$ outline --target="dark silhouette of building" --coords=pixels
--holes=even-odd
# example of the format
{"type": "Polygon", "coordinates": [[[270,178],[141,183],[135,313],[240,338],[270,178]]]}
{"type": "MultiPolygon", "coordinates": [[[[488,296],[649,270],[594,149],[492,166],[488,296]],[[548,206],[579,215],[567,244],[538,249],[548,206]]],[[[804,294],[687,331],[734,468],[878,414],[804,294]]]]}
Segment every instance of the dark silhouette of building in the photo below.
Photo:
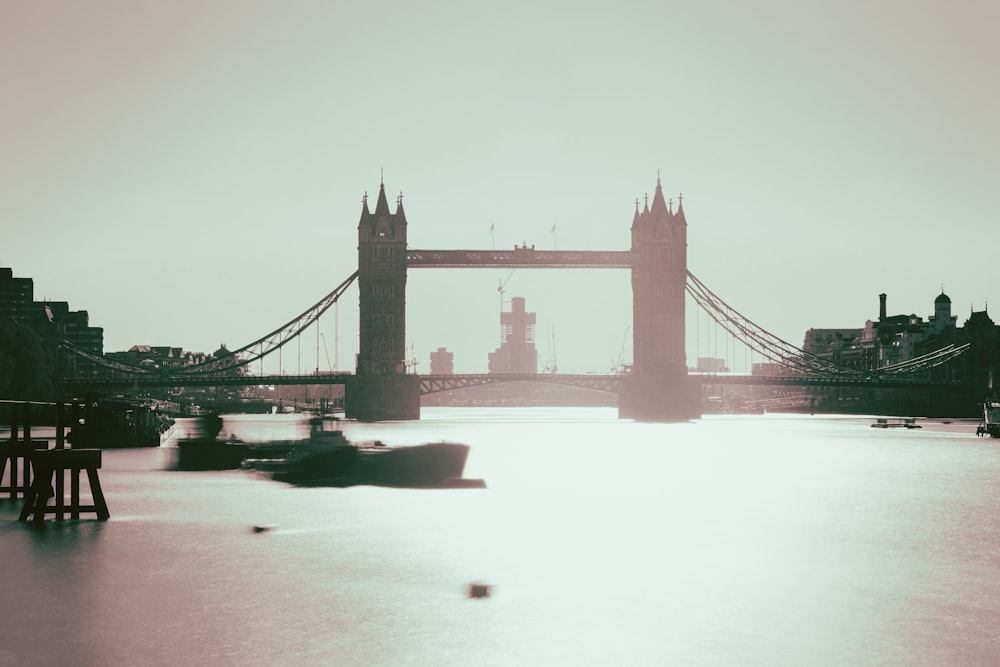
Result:
{"type": "Polygon", "coordinates": [[[1000,386],[1000,326],[996,325],[985,310],[979,311],[972,311],[960,331],[956,331],[956,340],[959,344],[970,343],[970,351],[967,356],[962,372],[969,381],[984,386],[989,385],[994,388],[1000,386]]]}
{"type": "Polygon", "coordinates": [[[0,267],[0,318],[7,319],[12,317],[22,321],[32,317],[36,317],[42,314],[33,298],[33,280],[29,278],[14,277],[11,268],[0,267]]]}
{"type": "Polygon", "coordinates": [[[88,310],[71,311],[67,302],[46,302],[44,305],[51,314],[51,320],[55,327],[58,338],[69,342],[95,355],[101,355],[103,351],[103,327],[90,327],[88,310]]]}
{"type": "Polygon", "coordinates": [[[346,386],[345,407],[347,416],[366,421],[419,418],[419,376],[407,374],[405,343],[405,292],[407,276],[407,223],[402,204],[402,194],[396,199],[396,213],[391,213],[382,181],[374,213],[369,210],[367,193],[363,199],[363,207],[358,226],[359,348],[356,367],[356,380],[346,386]]]}
{"type": "Polygon", "coordinates": [[[98,371],[97,365],[74,354],[59,350],[59,343],[64,341],[96,356],[103,355],[103,328],[90,326],[88,311],[71,311],[68,303],[63,301],[35,301],[33,291],[33,279],[14,277],[11,268],[0,267],[0,322],[13,320],[31,327],[54,354],[58,354],[57,373],[69,376],[94,376],[98,371]]]}
{"type": "MultiPolygon", "coordinates": [[[[942,293],[935,302],[936,309],[947,307],[947,318],[942,326],[929,327],[928,335],[914,345],[914,353],[919,355],[928,353],[950,344],[959,345],[970,344],[968,351],[956,360],[931,371],[934,377],[961,381],[983,386],[991,384],[995,387],[1000,381],[1000,328],[988,314],[988,307],[980,311],[973,311],[970,305],[970,314],[961,327],[954,326],[958,317],[950,315],[951,300],[942,293]]],[[[931,325],[937,324],[939,316],[932,319],[931,325]]]]}
{"type": "Polygon", "coordinates": [[[402,205],[402,194],[397,200],[396,213],[390,213],[384,186],[382,182],[374,213],[369,213],[366,193],[363,202],[363,210],[358,227],[359,246],[358,263],[358,275],[360,319],[360,344],[357,365],[357,375],[389,375],[405,373],[405,303],[407,224],[402,205]]]}
{"type": "Polygon", "coordinates": [[[537,374],[537,353],[534,332],[537,314],[525,312],[525,297],[512,297],[511,302],[511,311],[500,313],[501,331],[501,346],[489,355],[488,368],[490,373],[516,373],[537,374]]]}
{"type": "Polygon", "coordinates": [[[986,385],[992,371],[1000,371],[1000,329],[989,316],[987,310],[970,312],[970,316],[961,327],[957,326],[957,317],[951,313],[952,300],[943,291],[933,300],[934,313],[926,320],[915,314],[888,315],[886,294],[879,294],[879,312],[877,320],[867,320],[863,329],[810,329],[805,336],[804,350],[818,356],[847,366],[870,371],[911,360],[950,345],[960,346],[969,343],[970,350],[957,359],[922,373],[931,378],[986,385]]]}

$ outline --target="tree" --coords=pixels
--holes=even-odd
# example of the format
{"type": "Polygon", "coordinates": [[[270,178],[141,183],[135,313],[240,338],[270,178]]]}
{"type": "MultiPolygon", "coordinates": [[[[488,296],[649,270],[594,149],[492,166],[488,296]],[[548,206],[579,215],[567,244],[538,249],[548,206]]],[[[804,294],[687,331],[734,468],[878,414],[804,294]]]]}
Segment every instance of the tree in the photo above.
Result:
{"type": "Polygon", "coordinates": [[[39,335],[30,327],[13,320],[0,322],[0,397],[15,400],[51,400],[54,394],[53,385],[54,356],[51,351],[46,350],[39,335]]]}

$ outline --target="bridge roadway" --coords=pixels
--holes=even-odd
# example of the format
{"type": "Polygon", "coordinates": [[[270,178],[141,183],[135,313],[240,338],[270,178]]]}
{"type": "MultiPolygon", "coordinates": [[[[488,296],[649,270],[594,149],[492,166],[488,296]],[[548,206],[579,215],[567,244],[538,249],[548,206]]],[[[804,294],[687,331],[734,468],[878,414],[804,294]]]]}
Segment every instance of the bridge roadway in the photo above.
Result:
{"type": "MultiPolygon", "coordinates": [[[[74,390],[126,389],[136,387],[209,387],[275,385],[344,385],[354,382],[359,377],[351,372],[302,375],[254,375],[221,377],[217,376],[149,375],[124,379],[84,379],[64,380],[59,384],[63,389],[74,390]]],[[[889,389],[924,389],[950,387],[958,390],[979,388],[972,385],[933,380],[847,377],[767,376],[690,373],[687,377],[698,380],[702,385],[748,385],[802,387],[827,387],[889,389]]],[[[558,384],[618,393],[622,380],[629,375],[575,374],[449,374],[445,375],[420,375],[420,390],[422,394],[502,382],[520,381],[558,384]]]]}

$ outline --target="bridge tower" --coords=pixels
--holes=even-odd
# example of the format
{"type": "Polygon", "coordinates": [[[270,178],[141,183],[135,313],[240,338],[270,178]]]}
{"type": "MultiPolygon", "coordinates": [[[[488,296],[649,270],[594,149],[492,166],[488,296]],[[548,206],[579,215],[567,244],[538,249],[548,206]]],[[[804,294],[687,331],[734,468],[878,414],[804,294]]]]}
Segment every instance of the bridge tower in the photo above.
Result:
{"type": "Polygon", "coordinates": [[[402,203],[402,194],[397,198],[395,214],[390,212],[383,181],[374,212],[370,212],[366,193],[358,228],[358,269],[360,341],[355,378],[345,389],[345,416],[367,421],[419,419],[420,405],[419,376],[405,374],[405,292],[407,277],[407,224],[402,203]]]}
{"type": "Polygon", "coordinates": [[[634,357],[632,373],[626,378],[619,395],[619,417],[653,421],[678,421],[700,417],[700,387],[687,376],[685,348],[685,288],[687,279],[686,242],[687,225],[680,196],[676,212],[664,199],[659,176],[652,202],[647,199],[641,212],[637,201],[632,225],[633,351],[634,357]]]}

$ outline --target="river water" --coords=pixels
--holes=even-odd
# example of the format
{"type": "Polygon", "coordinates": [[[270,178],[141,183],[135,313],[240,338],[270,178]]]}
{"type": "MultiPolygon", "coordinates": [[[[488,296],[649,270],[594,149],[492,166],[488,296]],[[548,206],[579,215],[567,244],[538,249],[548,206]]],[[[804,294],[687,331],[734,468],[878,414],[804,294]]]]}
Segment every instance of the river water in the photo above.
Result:
{"type": "MultiPolygon", "coordinates": [[[[683,425],[619,422],[614,409],[424,408],[420,422],[347,425],[348,437],[400,445],[448,439],[472,445],[465,476],[486,479],[487,489],[294,488],[241,471],[183,472],[168,470],[170,449],[105,451],[101,479],[112,519],[47,522],[40,528],[16,521],[19,504],[0,500],[0,593],[6,612],[0,623],[0,665],[923,665],[1000,665],[1000,441],[974,437],[975,423],[927,424],[921,429],[872,429],[871,418],[792,415],[711,416],[683,425]],[[490,585],[491,597],[473,600],[467,593],[472,582],[490,585]]],[[[294,416],[226,417],[225,430],[240,437],[289,437],[297,428],[294,416]]]]}

